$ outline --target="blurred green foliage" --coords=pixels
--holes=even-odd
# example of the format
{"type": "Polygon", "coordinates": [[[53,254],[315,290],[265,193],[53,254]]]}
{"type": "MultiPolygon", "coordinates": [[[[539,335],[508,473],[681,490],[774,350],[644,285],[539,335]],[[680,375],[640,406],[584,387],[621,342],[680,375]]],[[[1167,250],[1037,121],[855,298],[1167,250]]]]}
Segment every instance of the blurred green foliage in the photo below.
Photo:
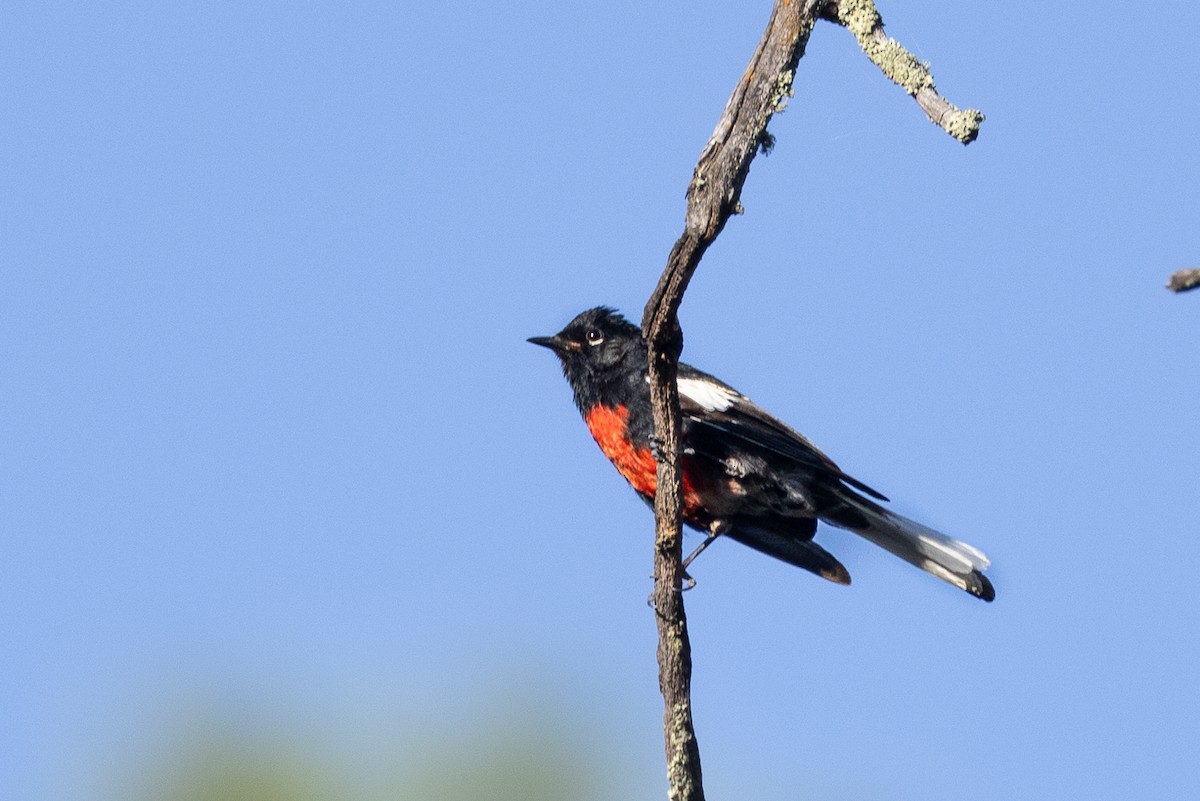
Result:
{"type": "Polygon", "coordinates": [[[222,722],[185,726],[158,746],[162,752],[139,761],[129,782],[136,789],[122,795],[141,801],[469,801],[598,801],[622,795],[601,776],[620,774],[586,743],[595,738],[558,718],[531,711],[470,721],[447,733],[436,723],[406,727],[406,744],[373,745],[367,767],[360,758],[341,755],[333,745],[313,745],[321,739],[278,727],[222,722]]]}

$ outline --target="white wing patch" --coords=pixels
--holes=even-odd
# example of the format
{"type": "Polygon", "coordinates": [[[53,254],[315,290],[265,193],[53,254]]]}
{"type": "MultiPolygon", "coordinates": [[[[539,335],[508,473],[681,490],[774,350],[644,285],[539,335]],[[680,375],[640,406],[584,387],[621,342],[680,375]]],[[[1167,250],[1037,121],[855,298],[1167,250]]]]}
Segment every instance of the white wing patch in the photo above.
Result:
{"type": "Polygon", "coordinates": [[[740,394],[728,388],[703,379],[682,377],[677,379],[678,392],[707,411],[724,411],[730,408],[741,398],[740,394]]]}

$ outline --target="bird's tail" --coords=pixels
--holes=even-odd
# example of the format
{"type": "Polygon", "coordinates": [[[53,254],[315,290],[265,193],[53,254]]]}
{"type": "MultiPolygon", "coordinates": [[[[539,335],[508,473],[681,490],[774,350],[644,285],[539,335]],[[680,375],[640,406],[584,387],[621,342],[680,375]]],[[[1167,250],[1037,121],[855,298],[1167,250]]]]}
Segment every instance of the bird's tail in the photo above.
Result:
{"type": "Polygon", "coordinates": [[[828,523],[854,532],[912,564],[989,603],[995,598],[994,588],[983,572],[991,563],[984,553],[968,543],[952,538],[903,516],[885,509],[877,504],[849,491],[839,493],[835,502],[825,505],[819,516],[828,523]]]}

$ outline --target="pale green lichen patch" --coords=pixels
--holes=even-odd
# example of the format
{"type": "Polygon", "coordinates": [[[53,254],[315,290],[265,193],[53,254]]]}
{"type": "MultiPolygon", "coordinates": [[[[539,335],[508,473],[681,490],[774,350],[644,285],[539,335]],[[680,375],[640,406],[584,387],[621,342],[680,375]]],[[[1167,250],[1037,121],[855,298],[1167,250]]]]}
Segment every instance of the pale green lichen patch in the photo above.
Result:
{"type": "Polygon", "coordinates": [[[974,109],[954,111],[941,121],[941,127],[957,140],[965,144],[972,142],[978,135],[980,125],[985,119],[983,112],[974,109]]]}
{"type": "Polygon", "coordinates": [[[865,54],[894,82],[904,88],[911,95],[915,95],[921,88],[932,87],[933,80],[927,66],[918,60],[898,42],[882,34],[882,21],[873,0],[843,0],[838,5],[838,21],[855,36],[865,54]]]}
{"type": "Polygon", "coordinates": [[[933,86],[933,79],[927,68],[899,43],[892,39],[887,39],[885,44],[878,48],[875,53],[868,52],[868,56],[891,80],[905,89],[909,95],[915,95],[920,89],[933,86]]]}
{"type": "Polygon", "coordinates": [[[672,752],[668,761],[667,769],[670,799],[692,798],[693,792],[691,781],[694,770],[691,764],[693,750],[690,708],[685,704],[676,702],[671,709],[670,733],[672,748],[672,752]]]}
{"type": "Polygon", "coordinates": [[[786,107],[790,98],[794,96],[793,81],[794,83],[794,71],[790,70],[786,70],[778,74],[772,96],[771,109],[771,113],[782,112],[786,107]]]}
{"type": "Polygon", "coordinates": [[[880,16],[873,0],[842,0],[837,5],[839,22],[861,40],[869,35],[881,22],[880,16]]]}

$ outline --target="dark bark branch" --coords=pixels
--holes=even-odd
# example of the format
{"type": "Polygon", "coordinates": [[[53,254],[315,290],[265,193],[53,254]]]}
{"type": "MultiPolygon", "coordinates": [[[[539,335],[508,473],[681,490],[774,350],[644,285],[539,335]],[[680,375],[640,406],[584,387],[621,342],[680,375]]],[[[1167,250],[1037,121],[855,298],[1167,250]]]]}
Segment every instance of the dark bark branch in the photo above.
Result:
{"type": "Polygon", "coordinates": [[[1200,268],[1181,269],[1170,277],[1167,288],[1174,292],[1178,293],[1195,289],[1200,287],[1200,268]]]}
{"type": "Polygon", "coordinates": [[[657,471],[654,605],[658,624],[659,681],[664,700],[664,725],[670,801],[702,801],[704,797],[699,750],[693,727],[690,686],[692,672],[690,643],[681,591],[681,478],[678,463],[680,420],[676,375],[682,339],[676,316],[684,291],[703,254],[739,206],[739,196],[754,155],[766,141],[767,123],[790,95],[793,75],[816,19],[817,0],[800,3],[777,0],[770,21],[745,73],[734,90],[696,166],[688,191],[685,230],[671,251],[667,266],[643,314],[642,328],[648,344],[651,394],[656,430],[664,452],[657,471]]]}
{"type": "MultiPolygon", "coordinates": [[[[690,686],[692,669],[690,644],[681,590],[682,491],[679,464],[680,415],[676,378],[683,337],[676,317],[685,290],[702,257],[732,215],[741,211],[739,199],[751,162],[760,149],[768,150],[773,142],[766,128],[774,113],[782,109],[791,95],[795,71],[817,19],[823,15],[856,30],[861,26],[862,2],[831,3],[827,0],[776,0],[767,28],[698,160],[687,194],[685,230],[672,249],[665,269],[644,311],[641,328],[648,345],[651,398],[657,436],[663,453],[657,466],[656,521],[653,600],[657,618],[659,679],[664,701],[664,724],[670,801],[703,801],[701,763],[693,725],[690,686]]],[[[873,49],[864,44],[864,51],[894,80],[908,88],[886,64],[898,63],[896,51],[909,56],[917,73],[925,76],[911,92],[936,123],[965,143],[974,139],[983,114],[973,111],[961,112],[937,95],[927,70],[884,34],[873,3],[867,2],[874,20],[858,40],[876,42],[876,29],[884,41],[873,49]],[[885,60],[879,53],[893,54],[885,60]]]]}

